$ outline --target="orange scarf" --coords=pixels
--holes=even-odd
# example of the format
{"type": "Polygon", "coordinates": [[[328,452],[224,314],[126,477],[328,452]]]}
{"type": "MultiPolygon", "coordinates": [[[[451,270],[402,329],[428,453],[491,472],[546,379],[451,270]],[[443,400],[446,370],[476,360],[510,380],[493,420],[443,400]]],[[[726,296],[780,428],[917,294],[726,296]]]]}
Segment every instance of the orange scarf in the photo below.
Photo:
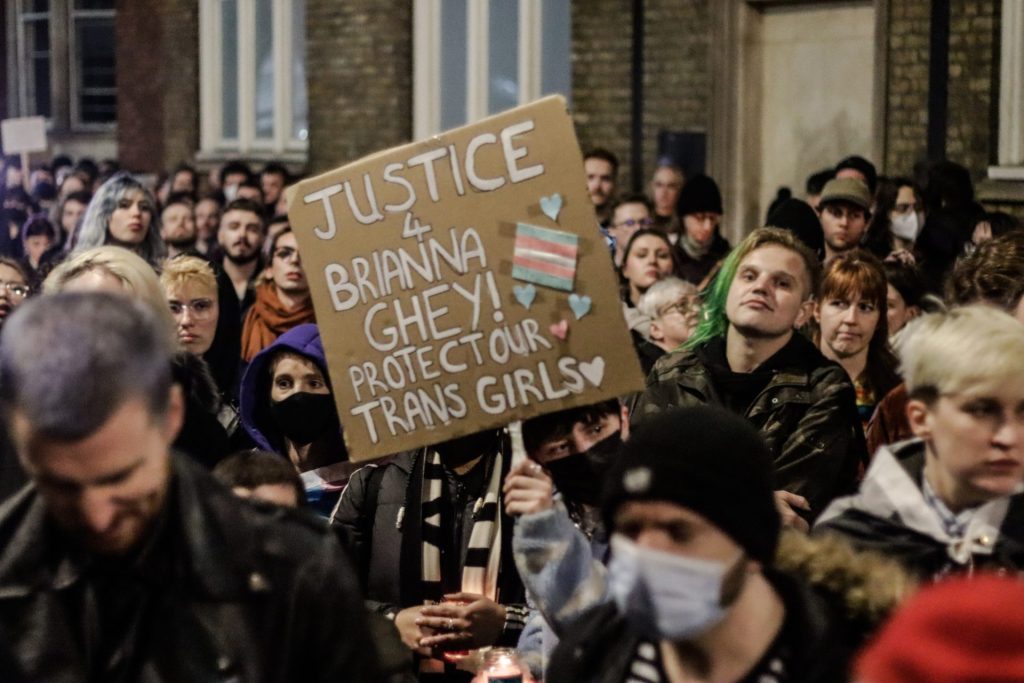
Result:
{"type": "Polygon", "coordinates": [[[293,311],[286,310],[277,296],[272,283],[268,282],[258,286],[255,291],[255,300],[245,316],[242,333],[242,360],[248,364],[263,349],[270,345],[283,333],[300,324],[316,322],[311,300],[307,300],[305,305],[293,311]]]}

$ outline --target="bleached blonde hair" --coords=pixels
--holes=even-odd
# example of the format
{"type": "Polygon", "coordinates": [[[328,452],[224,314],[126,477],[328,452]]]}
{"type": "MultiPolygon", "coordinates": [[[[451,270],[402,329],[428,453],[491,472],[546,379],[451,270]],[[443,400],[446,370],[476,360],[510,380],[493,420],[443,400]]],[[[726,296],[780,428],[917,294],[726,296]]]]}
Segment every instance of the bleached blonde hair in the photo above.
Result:
{"type": "Polygon", "coordinates": [[[190,283],[194,283],[210,294],[213,298],[217,298],[218,288],[215,274],[209,263],[203,259],[193,256],[178,256],[165,260],[160,276],[160,282],[166,293],[184,287],[190,283]]]}
{"type": "Polygon", "coordinates": [[[53,270],[43,284],[44,294],[53,294],[63,291],[71,281],[89,272],[104,271],[120,281],[125,294],[141,301],[152,309],[160,322],[175,341],[176,324],[171,314],[156,272],[146,261],[133,252],[121,247],[107,245],[84,250],[76,253],[53,270]]]}
{"type": "Polygon", "coordinates": [[[909,323],[900,347],[901,371],[910,396],[929,402],[944,394],[958,393],[968,389],[986,390],[1012,380],[1024,380],[1024,325],[1002,310],[986,305],[972,305],[953,309],[947,312],[927,314],[909,323]]]}

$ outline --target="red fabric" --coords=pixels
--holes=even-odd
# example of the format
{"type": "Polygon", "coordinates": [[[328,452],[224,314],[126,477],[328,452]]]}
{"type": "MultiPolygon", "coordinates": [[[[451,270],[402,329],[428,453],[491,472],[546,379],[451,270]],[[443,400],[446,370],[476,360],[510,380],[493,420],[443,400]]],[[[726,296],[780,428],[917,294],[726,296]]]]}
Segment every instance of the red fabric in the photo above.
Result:
{"type": "Polygon", "coordinates": [[[301,324],[316,322],[311,301],[308,298],[305,305],[293,311],[286,310],[277,296],[272,283],[265,283],[258,286],[255,291],[255,300],[247,313],[243,324],[242,339],[242,358],[247,364],[264,348],[270,345],[283,333],[301,324]]]}
{"type": "Polygon", "coordinates": [[[855,668],[855,681],[866,683],[1020,683],[1024,678],[1024,582],[1000,576],[976,576],[951,579],[924,589],[905,603],[861,654],[855,668]]]}

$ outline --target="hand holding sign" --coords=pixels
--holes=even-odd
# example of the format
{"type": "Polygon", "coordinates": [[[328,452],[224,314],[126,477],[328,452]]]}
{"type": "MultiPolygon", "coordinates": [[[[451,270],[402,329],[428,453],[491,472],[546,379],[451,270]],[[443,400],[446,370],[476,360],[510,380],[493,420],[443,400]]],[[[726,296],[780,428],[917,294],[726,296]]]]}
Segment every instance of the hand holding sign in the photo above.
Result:
{"type": "Polygon", "coordinates": [[[431,444],[521,419],[618,396],[642,388],[642,377],[621,312],[614,272],[594,223],[593,209],[586,195],[581,156],[563,98],[551,97],[428,140],[384,152],[291,187],[290,219],[300,243],[351,458],[357,461],[431,444]]]}

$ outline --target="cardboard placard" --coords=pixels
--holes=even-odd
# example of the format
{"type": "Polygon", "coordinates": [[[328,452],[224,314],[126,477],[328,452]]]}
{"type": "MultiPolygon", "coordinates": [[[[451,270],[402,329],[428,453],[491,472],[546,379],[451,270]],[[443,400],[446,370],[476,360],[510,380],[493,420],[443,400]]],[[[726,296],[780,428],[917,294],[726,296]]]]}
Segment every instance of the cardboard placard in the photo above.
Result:
{"type": "Polygon", "coordinates": [[[47,145],[45,121],[43,116],[6,119],[0,122],[0,141],[5,155],[10,155],[35,152],[46,151],[47,145]]]}
{"type": "Polygon", "coordinates": [[[360,461],[426,445],[549,412],[608,399],[642,389],[643,378],[623,316],[614,271],[586,190],[582,158],[564,98],[553,96],[438,136],[383,152],[291,187],[289,206],[322,335],[335,396],[352,461],[360,461]]]}

